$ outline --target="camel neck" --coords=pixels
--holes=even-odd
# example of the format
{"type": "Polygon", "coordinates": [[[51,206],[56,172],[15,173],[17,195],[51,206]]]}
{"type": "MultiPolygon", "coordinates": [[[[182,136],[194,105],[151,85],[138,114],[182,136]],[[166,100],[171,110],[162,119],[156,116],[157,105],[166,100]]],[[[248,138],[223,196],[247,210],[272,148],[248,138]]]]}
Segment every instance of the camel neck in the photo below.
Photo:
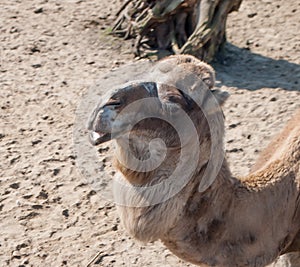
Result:
{"type": "Polygon", "coordinates": [[[197,186],[194,186],[194,190],[187,202],[184,211],[175,225],[162,239],[165,245],[178,256],[195,264],[206,264],[212,266],[230,267],[235,266],[265,266],[275,258],[289,245],[295,234],[291,229],[299,229],[294,225],[299,224],[300,214],[299,208],[295,210],[295,205],[299,205],[299,186],[293,182],[295,174],[287,172],[284,179],[276,178],[276,182],[265,182],[269,172],[262,173],[253,187],[249,183],[249,176],[245,181],[232,177],[225,160],[215,181],[208,190],[202,193],[197,192],[197,186]],[[264,255],[260,253],[266,251],[264,255]]]}

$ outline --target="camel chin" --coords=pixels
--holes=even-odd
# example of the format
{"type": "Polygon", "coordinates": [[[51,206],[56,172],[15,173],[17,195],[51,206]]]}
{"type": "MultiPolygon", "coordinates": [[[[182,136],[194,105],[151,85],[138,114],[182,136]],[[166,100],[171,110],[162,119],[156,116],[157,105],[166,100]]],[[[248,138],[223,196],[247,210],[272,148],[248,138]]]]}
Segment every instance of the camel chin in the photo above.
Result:
{"type": "Polygon", "coordinates": [[[111,133],[100,133],[92,131],[91,131],[89,135],[89,139],[90,143],[94,146],[96,146],[109,141],[111,140],[111,133]]]}

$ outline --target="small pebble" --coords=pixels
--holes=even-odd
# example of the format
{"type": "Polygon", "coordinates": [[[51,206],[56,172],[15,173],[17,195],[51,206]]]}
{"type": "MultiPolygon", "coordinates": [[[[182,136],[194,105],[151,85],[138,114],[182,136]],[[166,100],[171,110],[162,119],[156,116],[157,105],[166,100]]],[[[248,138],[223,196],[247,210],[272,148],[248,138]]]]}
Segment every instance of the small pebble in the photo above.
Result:
{"type": "Polygon", "coordinates": [[[39,68],[43,66],[39,63],[35,64],[30,65],[34,68],[39,68]]]}
{"type": "Polygon", "coordinates": [[[47,199],[48,198],[48,194],[45,190],[41,190],[38,196],[36,197],[39,199],[47,199]]]}
{"type": "Polygon", "coordinates": [[[31,141],[31,142],[33,146],[41,142],[41,141],[42,140],[39,139],[35,140],[31,141]]]}
{"type": "Polygon", "coordinates": [[[42,205],[37,204],[30,206],[34,209],[41,209],[44,207],[42,205]]]}
{"type": "Polygon", "coordinates": [[[12,183],[14,184],[10,184],[10,188],[17,189],[20,187],[20,183],[12,183]]]}
{"type": "Polygon", "coordinates": [[[12,259],[17,258],[15,259],[20,259],[21,257],[21,255],[19,251],[13,251],[12,255],[12,259]]]}
{"type": "Polygon", "coordinates": [[[59,168],[55,168],[54,170],[53,168],[53,175],[56,176],[60,171],[60,169],[59,168]]]}
{"type": "Polygon", "coordinates": [[[42,7],[35,9],[34,12],[36,14],[44,13],[42,12],[44,11],[42,7]]]}
{"type": "Polygon", "coordinates": [[[62,215],[64,215],[67,219],[69,216],[69,211],[70,210],[66,209],[62,211],[62,215]]]}
{"type": "Polygon", "coordinates": [[[253,13],[251,13],[247,15],[249,17],[247,18],[252,18],[256,16],[258,14],[255,12],[253,13]]]}

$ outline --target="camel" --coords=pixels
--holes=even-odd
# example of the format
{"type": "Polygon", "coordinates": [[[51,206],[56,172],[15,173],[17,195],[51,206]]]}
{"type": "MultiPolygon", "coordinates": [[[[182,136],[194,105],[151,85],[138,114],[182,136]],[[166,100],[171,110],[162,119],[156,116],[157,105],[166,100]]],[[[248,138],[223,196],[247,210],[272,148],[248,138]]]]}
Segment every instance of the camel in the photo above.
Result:
{"type": "MultiPolygon", "coordinates": [[[[267,147],[260,153],[259,157],[251,169],[253,173],[259,170],[262,170],[273,162],[282,160],[282,157],[284,154],[288,157],[293,156],[296,161],[296,164],[298,164],[298,172],[299,170],[299,153],[300,145],[299,147],[300,124],[300,110],[298,110],[295,115],[291,118],[282,131],[275,137],[273,139],[267,147]]],[[[290,246],[286,249],[285,253],[291,252],[295,252],[300,251],[300,229],[290,246]]],[[[290,168],[287,165],[286,168],[290,168]]]]}
{"type": "Polygon", "coordinates": [[[267,266],[279,256],[290,251],[300,251],[300,112],[293,118],[279,137],[275,138],[268,149],[263,153],[251,173],[243,178],[234,177],[231,173],[224,154],[223,138],[224,134],[224,126],[222,109],[217,107],[226,101],[228,94],[213,89],[215,80],[214,70],[207,64],[189,55],[176,55],[158,61],[144,81],[128,84],[114,91],[104,100],[97,105],[90,118],[88,125],[91,144],[98,145],[113,139],[116,143],[117,154],[114,164],[119,173],[114,184],[114,194],[122,224],[131,236],[144,243],[160,240],[172,252],[180,258],[193,264],[201,266],[238,267],[248,266],[253,267],[267,266]],[[195,125],[196,133],[189,133],[188,123],[184,126],[182,139],[170,123],[171,119],[179,115],[181,109],[195,125]],[[171,182],[163,184],[172,174],[178,165],[183,162],[182,170],[171,182]],[[185,172],[190,174],[187,180],[174,195],[172,190],[185,178],[185,172]],[[186,154],[184,159],[181,158],[181,150],[186,148],[190,153],[186,154]],[[189,82],[192,75],[197,76],[198,82],[189,82]],[[132,156],[139,160],[137,164],[132,164],[132,156]],[[152,99],[147,105],[138,101],[152,99]],[[190,172],[194,156],[196,164],[190,172]],[[162,184],[152,191],[148,194],[147,187],[152,189],[162,184]],[[177,68],[182,70],[178,72],[173,72],[177,68]],[[213,162],[211,168],[208,162],[213,162]],[[142,165],[143,160],[148,164],[142,165]],[[137,116],[138,122],[133,120],[137,116]],[[199,154],[192,154],[197,150],[199,154]]]}

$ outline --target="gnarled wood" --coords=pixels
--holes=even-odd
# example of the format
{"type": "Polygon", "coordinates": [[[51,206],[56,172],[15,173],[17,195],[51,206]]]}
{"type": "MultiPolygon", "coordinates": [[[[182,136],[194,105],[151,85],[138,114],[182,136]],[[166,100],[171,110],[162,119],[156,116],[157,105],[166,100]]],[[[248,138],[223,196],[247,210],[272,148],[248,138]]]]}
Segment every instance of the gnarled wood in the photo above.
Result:
{"type": "Polygon", "coordinates": [[[135,38],[135,44],[134,51],[136,55],[141,57],[150,56],[154,54],[160,57],[170,54],[191,54],[206,61],[211,61],[222,48],[226,40],[225,30],[227,17],[230,12],[238,10],[242,0],[162,0],[158,1],[152,0],[127,0],[117,14],[117,18],[114,23],[111,33],[128,38],[135,38]]]}

